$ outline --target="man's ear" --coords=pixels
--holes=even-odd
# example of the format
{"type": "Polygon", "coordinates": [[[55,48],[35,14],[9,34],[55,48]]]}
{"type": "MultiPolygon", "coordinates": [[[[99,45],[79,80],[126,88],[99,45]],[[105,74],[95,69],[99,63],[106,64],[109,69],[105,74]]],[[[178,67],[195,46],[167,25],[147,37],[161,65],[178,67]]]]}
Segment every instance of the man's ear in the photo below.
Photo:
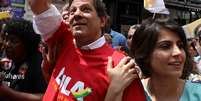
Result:
{"type": "Polygon", "coordinates": [[[104,28],[106,25],[106,20],[107,20],[106,16],[101,16],[100,19],[101,23],[101,27],[104,28]]]}

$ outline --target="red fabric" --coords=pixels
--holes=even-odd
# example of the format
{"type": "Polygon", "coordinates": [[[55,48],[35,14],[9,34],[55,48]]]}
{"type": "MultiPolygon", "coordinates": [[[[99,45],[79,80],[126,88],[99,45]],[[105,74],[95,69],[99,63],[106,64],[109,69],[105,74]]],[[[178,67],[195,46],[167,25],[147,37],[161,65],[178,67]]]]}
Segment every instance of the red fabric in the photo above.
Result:
{"type": "MultiPolygon", "coordinates": [[[[88,87],[92,89],[92,92],[87,95],[87,96],[77,100],[82,101],[82,100],[87,101],[104,101],[104,98],[106,94],[109,83],[109,81],[106,70],[108,58],[108,56],[112,56],[113,57],[114,65],[116,65],[124,55],[120,53],[114,51],[111,47],[106,44],[99,48],[92,50],[81,50],[75,47],[72,40],[72,35],[69,31],[65,29],[66,25],[63,23],[59,29],[61,31],[59,31],[54,34],[54,38],[58,38],[59,39],[54,39],[52,38],[48,40],[48,43],[54,44],[54,41],[63,39],[68,41],[64,41],[66,45],[63,45],[57,60],[55,68],[52,75],[47,89],[45,94],[43,98],[43,101],[76,101],[76,98],[73,96],[71,90],[73,90],[77,91],[82,88],[86,88],[88,87]],[[62,32],[63,34],[60,33],[62,32]],[[60,76],[58,75],[61,74],[60,76]]],[[[143,88],[141,84],[137,80],[132,83],[131,88],[125,92],[123,101],[145,101],[145,97],[143,88]]]]}

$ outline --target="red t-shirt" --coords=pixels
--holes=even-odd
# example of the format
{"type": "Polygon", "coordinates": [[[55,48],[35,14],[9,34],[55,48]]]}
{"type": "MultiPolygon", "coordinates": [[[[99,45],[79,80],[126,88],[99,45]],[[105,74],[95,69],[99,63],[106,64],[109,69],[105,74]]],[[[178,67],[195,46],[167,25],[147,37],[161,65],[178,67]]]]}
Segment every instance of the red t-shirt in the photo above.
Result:
{"type": "MultiPolygon", "coordinates": [[[[104,101],[104,98],[106,94],[108,86],[109,86],[109,81],[106,69],[107,67],[108,56],[112,56],[113,57],[114,65],[116,65],[124,55],[113,50],[109,45],[105,44],[101,47],[96,49],[90,50],[79,50],[81,49],[75,47],[73,43],[73,37],[71,33],[67,28],[70,28],[64,23],[62,23],[58,31],[47,41],[49,44],[53,44],[56,42],[60,41],[62,46],[52,75],[47,89],[45,94],[43,98],[43,101],[95,101],[104,101]],[[76,92],[76,94],[73,93],[76,92]]],[[[135,80],[128,88],[124,93],[123,101],[145,101],[145,97],[143,88],[139,80],[135,80]]]]}

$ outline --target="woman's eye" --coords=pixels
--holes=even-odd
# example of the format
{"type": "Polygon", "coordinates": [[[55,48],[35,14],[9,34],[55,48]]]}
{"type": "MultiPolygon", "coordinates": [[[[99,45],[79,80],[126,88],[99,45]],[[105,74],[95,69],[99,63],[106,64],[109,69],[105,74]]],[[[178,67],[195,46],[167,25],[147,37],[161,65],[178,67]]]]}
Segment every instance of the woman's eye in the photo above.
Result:
{"type": "Polygon", "coordinates": [[[164,49],[169,49],[170,48],[170,44],[166,43],[165,44],[161,44],[159,47],[159,48],[164,49]]]}

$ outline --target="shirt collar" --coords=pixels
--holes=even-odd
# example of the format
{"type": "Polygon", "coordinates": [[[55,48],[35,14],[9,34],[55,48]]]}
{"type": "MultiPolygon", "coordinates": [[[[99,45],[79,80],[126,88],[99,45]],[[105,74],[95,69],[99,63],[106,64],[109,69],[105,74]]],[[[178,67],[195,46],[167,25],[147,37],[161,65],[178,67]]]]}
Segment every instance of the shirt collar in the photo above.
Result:
{"type": "Polygon", "coordinates": [[[102,46],[106,43],[105,37],[103,36],[101,37],[97,40],[87,45],[81,47],[81,49],[86,50],[90,50],[98,48],[102,46]]]}

